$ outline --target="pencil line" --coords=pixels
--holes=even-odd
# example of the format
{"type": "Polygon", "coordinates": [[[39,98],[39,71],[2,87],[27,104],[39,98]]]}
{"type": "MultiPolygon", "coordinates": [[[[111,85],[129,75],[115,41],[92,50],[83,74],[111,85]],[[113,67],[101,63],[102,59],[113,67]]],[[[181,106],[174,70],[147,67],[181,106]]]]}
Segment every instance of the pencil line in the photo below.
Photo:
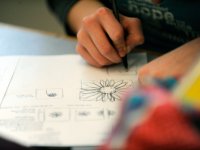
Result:
{"type": "Polygon", "coordinates": [[[5,98],[10,85],[12,80],[13,80],[13,78],[15,73],[20,60],[20,58],[18,58],[17,62],[12,75],[8,85],[5,92],[0,104],[0,109],[2,105],[5,98]]]}

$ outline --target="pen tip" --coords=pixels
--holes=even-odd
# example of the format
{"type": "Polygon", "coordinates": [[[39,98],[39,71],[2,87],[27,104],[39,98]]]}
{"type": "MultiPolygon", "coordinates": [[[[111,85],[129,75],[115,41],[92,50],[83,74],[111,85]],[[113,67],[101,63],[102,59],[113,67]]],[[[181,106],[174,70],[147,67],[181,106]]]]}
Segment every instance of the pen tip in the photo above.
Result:
{"type": "Polygon", "coordinates": [[[123,65],[127,73],[128,71],[128,66],[127,55],[126,55],[122,58],[123,60],[123,65]]]}
{"type": "Polygon", "coordinates": [[[127,73],[128,71],[128,66],[125,66],[125,69],[127,73]]]}

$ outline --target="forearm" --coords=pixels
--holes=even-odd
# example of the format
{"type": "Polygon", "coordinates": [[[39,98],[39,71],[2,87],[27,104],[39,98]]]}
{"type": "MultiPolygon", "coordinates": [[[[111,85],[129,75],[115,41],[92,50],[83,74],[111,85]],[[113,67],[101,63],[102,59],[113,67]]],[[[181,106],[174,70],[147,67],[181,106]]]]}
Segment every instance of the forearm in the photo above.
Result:
{"type": "Polygon", "coordinates": [[[199,58],[200,56],[200,38],[197,38],[177,48],[170,52],[165,54],[166,55],[161,56],[147,64],[142,67],[139,72],[139,80],[143,83],[145,82],[145,78],[148,76],[151,76],[161,78],[170,77],[172,76],[181,77],[185,75],[199,58]]]}
{"type": "MultiPolygon", "coordinates": [[[[181,63],[185,62],[185,64],[189,63],[187,64],[190,65],[189,61],[190,63],[195,62],[196,59],[199,58],[200,54],[200,37],[198,38],[197,38],[179,47],[173,51],[172,50],[171,55],[173,58],[173,55],[176,60],[176,56],[181,56],[180,58],[178,57],[176,62],[181,64],[181,63]],[[185,58],[185,60],[182,60],[182,58],[185,58]]],[[[190,67],[191,66],[186,66],[186,67],[190,67]]]]}
{"type": "Polygon", "coordinates": [[[77,32],[80,28],[82,19],[86,16],[87,16],[91,14],[97,10],[99,8],[103,6],[103,5],[100,1],[94,0],[82,0],[80,1],[75,5],[73,7],[70,11],[69,14],[68,14],[66,19],[68,20],[69,25],[74,32],[77,33],[77,32]]]}

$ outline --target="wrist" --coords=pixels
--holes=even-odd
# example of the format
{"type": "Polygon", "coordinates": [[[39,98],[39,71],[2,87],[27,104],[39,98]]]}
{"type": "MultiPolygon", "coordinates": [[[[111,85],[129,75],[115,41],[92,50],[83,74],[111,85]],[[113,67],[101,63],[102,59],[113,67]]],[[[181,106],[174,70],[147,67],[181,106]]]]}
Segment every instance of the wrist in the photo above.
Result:
{"type": "Polygon", "coordinates": [[[82,20],[84,17],[89,15],[95,12],[98,8],[103,7],[103,4],[102,3],[98,1],[85,0],[83,1],[84,0],[77,2],[77,4],[73,6],[73,7],[70,11],[66,18],[68,23],[69,23],[70,28],[76,33],[77,33],[80,28],[82,20]]]}

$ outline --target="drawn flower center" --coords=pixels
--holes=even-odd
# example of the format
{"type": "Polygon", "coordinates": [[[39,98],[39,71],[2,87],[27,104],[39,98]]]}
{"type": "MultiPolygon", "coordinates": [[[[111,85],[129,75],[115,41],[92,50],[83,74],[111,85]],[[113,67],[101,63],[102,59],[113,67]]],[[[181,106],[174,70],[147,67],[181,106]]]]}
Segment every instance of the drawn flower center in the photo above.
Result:
{"type": "Polygon", "coordinates": [[[100,92],[106,94],[115,93],[116,91],[117,90],[113,87],[102,87],[100,90],[100,92]]]}

